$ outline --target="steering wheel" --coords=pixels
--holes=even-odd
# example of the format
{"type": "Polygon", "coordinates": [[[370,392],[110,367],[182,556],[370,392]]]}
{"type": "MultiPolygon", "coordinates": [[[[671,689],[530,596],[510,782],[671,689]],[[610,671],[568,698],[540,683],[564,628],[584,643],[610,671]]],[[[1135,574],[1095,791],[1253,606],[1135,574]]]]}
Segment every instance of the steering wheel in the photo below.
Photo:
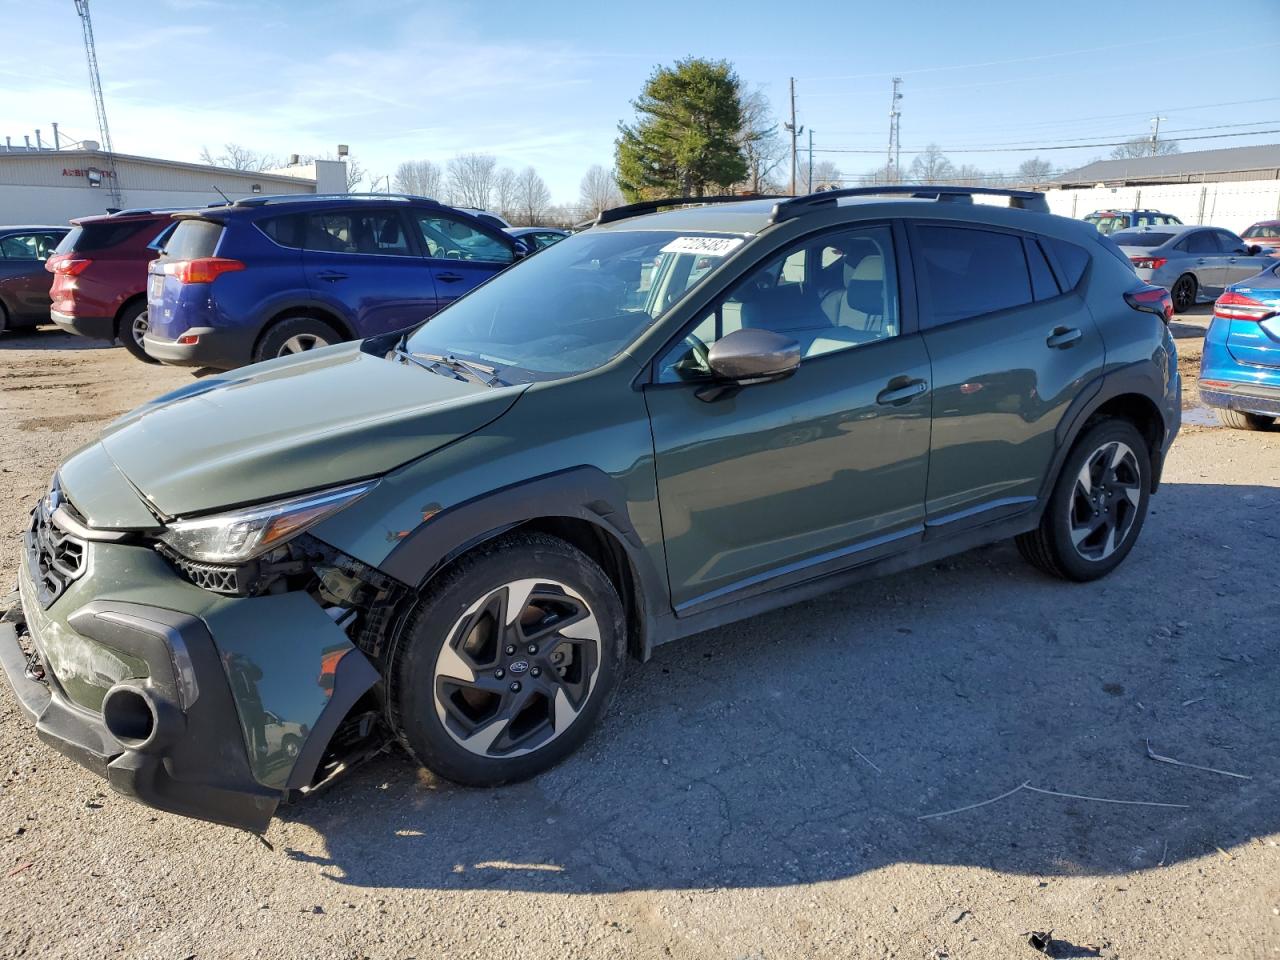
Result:
{"type": "Polygon", "coordinates": [[[706,343],[699,338],[695,333],[691,332],[686,335],[685,340],[689,345],[690,351],[701,369],[710,371],[709,356],[709,348],[706,343]]]}

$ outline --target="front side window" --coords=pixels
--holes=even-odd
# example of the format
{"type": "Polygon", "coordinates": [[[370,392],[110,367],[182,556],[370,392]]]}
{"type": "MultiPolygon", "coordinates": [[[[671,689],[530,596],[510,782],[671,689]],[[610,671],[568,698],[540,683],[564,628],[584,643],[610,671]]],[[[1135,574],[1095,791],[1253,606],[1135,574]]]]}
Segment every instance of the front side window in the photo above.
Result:
{"type": "Polygon", "coordinates": [[[918,252],[914,245],[917,280],[925,292],[930,309],[927,326],[936,326],[1028,304],[1033,301],[1027,262],[1020,237],[991,231],[945,226],[923,225],[917,228],[918,252]]]}
{"type": "Polygon", "coordinates": [[[416,218],[428,256],[440,259],[510,262],[515,258],[512,249],[497,239],[466,223],[442,215],[434,214],[418,214],[416,218]]]}
{"type": "Polygon", "coordinates": [[[771,259],[740,280],[720,302],[660,359],[657,368],[657,382],[670,383],[704,379],[710,375],[706,353],[715,342],[738,329],[765,328],[798,341],[804,360],[895,336],[900,332],[896,265],[890,228],[882,226],[853,228],[808,241],[771,259]]]}
{"type": "Polygon", "coordinates": [[[743,245],[744,237],[662,231],[592,230],[562,240],[483,284],[437,314],[406,340],[406,351],[453,356],[493,365],[501,379],[510,383],[554,379],[594,369],[625,350],[696,285],[743,245]]]}
{"type": "Polygon", "coordinates": [[[0,239],[0,255],[7,260],[35,260],[44,259],[39,254],[37,244],[37,237],[33,235],[12,235],[0,239]]]}

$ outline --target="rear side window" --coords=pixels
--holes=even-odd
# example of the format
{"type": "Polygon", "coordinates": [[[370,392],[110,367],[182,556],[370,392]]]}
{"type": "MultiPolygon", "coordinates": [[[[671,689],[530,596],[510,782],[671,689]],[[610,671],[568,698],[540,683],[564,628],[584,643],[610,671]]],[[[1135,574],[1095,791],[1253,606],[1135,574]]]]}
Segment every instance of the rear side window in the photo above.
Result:
{"type": "Polygon", "coordinates": [[[1038,242],[1028,238],[1025,243],[1027,258],[1034,296],[1037,301],[1050,299],[1059,295],[1061,291],[1045,256],[1038,242]]]}
{"type": "Polygon", "coordinates": [[[303,246],[307,218],[303,215],[287,215],[268,218],[259,222],[258,226],[268,237],[281,246],[297,249],[303,246]]]}
{"type": "Polygon", "coordinates": [[[1021,238],[1017,236],[980,230],[938,226],[921,226],[916,229],[920,247],[916,261],[916,274],[926,291],[931,310],[928,326],[935,326],[1031,303],[1033,299],[1027,263],[1021,238]]]}
{"type": "Polygon", "coordinates": [[[173,260],[185,260],[213,256],[215,252],[223,230],[222,224],[211,221],[195,219],[179,220],[165,246],[164,257],[173,260]]]}
{"type": "Polygon", "coordinates": [[[12,235],[0,239],[0,255],[7,260],[28,260],[33,261],[44,259],[39,253],[37,235],[12,235]]]}
{"type": "MultiPolygon", "coordinates": [[[[1089,264],[1090,256],[1088,251],[1072,243],[1049,237],[1041,238],[1057,264],[1060,285],[1063,290],[1073,290],[1078,286],[1089,264]]],[[[1117,249],[1115,252],[1124,262],[1129,263],[1117,249]]],[[[1109,241],[1114,248],[1116,239],[1113,235],[1109,241]]]]}
{"type": "Polygon", "coordinates": [[[153,228],[157,225],[154,220],[135,220],[121,222],[105,221],[88,223],[73,227],[56,249],[58,253],[83,253],[111,248],[127,240],[144,229],[153,228]]]}
{"type": "Polygon", "coordinates": [[[306,250],[353,254],[407,256],[413,252],[397,211],[375,211],[366,213],[335,212],[314,214],[306,217],[303,244],[306,250]]]}

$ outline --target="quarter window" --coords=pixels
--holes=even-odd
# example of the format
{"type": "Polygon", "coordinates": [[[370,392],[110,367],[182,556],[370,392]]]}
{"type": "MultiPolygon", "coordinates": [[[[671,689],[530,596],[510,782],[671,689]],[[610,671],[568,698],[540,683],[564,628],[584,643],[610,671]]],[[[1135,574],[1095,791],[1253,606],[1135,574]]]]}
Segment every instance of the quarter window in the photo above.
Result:
{"type": "Polygon", "coordinates": [[[798,341],[804,360],[892,337],[900,332],[896,265],[890,228],[879,226],[847,230],[802,243],[753,270],[658,362],[658,382],[669,383],[702,379],[708,376],[707,352],[716,341],[741,328],[766,328],[798,341]]]}
{"type": "Polygon", "coordinates": [[[436,214],[419,214],[417,220],[428,256],[440,259],[510,262],[515,258],[512,250],[500,241],[466,223],[436,214]]]}
{"type": "Polygon", "coordinates": [[[932,311],[926,326],[934,326],[978,316],[1031,303],[1033,298],[1026,258],[1019,236],[986,231],[942,226],[921,226],[916,229],[919,240],[916,274],[927,295],[932,311]]]}
{"type": "Polygon", "coordinates": [[[1038,242],[1029,238],[1026,242],[1026,251],[1034,295],[1037,301],[1050,299],[1059,295],[1060,290],[1043,251],[1038,242]]]}
{"type": "MultiPolygon", "coordinates": [[[[1064,290],[1073,290],[1079,285],[1090,260],[1090,254],[1082,248],[1072,243],[1049,237],[1042,237],[1041,241],[1057,262],[1060,286],[1064,290]]],[[[1117,249],[1114,243],[1107,247],[1126,264],[1130,261],[1117,249]]]]}

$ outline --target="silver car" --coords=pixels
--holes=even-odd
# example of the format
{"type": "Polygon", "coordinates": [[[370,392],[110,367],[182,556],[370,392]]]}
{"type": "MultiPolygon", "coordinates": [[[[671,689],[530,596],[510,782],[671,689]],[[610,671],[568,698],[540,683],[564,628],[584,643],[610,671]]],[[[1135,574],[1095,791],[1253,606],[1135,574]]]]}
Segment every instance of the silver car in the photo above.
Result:
{"type": "Polygon", "coordinates": [[[1222,228],[1199,226],[1158,226],[1114,232],[1110,238],[1132,262],[1139,278],[1170,290],[1175,311],[1182,312],[1199,302],[1215,300],[1228,285],[1255,275],[1276,261],[1233,233],[1222,228]]]}

